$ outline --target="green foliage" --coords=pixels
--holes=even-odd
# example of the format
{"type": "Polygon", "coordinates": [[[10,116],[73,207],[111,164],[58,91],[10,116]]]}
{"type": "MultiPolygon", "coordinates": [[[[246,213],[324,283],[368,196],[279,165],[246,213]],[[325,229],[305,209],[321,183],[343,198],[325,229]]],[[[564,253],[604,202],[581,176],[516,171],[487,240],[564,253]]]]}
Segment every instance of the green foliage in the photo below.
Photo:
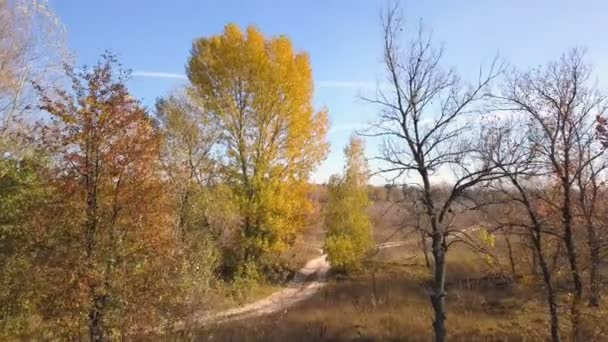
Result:
{"type": "Polygon", "coordinates": [[[361,260],[362,255],[365,249],[358,247],[357,243],[353,237],[353,233],[349,233],[345,234],[332,234],[328,236],[325,242],[325,250],[327,253],[331,264],[334,269],[340,272],[352,270],[358,268],[361,260]]]}
{"type": "Polygon", "coordinates": [[[372,247],[371,224],[367,211],[369,204],[367,189],[367,168],[363,153],[363,141],[352,137],[350,144],[345,150],[347,163],[344,177],[332,177],[328,186],[328,200],[324,215],[324,221],[327,232],[324,249],[333,268],[338,271],[346,272],[358,268],[365,254],[372,247]]]}
{"type": "Polygon", "coordinates": [[[230,287],[233,297],[240,301],[247,297],[247,295],[253,291],[263,279],[263,274],[260,272],[259,267],[255,261],[247,261],[239,264],[230,287]]]}
{"type": "Polygon", "coordinates": [[[229,239],[238,221],[237,211],[233,203],[229,189],[218,180],[217,164],[213,157],[213,149],[218,137],[217,131],[209,120],[209,116],[196,102],[187,88],[157,101],[156,113],[164,139],[162,157],[164,170],[169,176],[171,201],[175,207],[177,223],[181,241],[184,245],[188,268],[197,275],[199,279],[191,279],[200,288],[195,291],[204,292],[209,290],[219,268],[223,269],[229,258],[224,258],[226,245],[221,244],[223,239],[229,239]]]}
{"type": "Polygon", "coordinates": [[[53,222],[46,227],[39,224],[45,220],[47,210],[53,208],[52,204],[56,198],[56,194],[45,179],[44,161],[39,154],[29,153],[18,158],[7,155],[0,159],[0,339],[21,338],[33,338],[32,333],[45,327],[41,323],[40,308],[44,300],[47,279],[42,271],[45,263],[50,260],[44,257],[49,240],[57,239],[52,233],[53,222]],[[36,279],[31,278],[36,273],[36,279]]]}

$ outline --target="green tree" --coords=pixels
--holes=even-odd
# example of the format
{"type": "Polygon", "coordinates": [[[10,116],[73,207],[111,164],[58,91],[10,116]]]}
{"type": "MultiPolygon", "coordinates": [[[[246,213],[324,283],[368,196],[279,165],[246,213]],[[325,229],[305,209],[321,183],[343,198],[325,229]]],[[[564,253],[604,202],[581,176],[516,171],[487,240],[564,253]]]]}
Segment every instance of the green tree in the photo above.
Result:
{"type": "Polygon", "coordinates": [[[165,98],[157,100],[156,113],[163,136],[162,161],[169,185],[169,193],[176,213],[175,221],[183,248],[188,283],[186,287],[191,296],[189,302],[201,304],[210,289],[220,257],[217,244],[223,239],[226,228],[234,220],[231,208],[222,205],[228,202],[221,196],[226,192],[221,190],[217,177],[217,164],[214,159],[213,152],[218,135],[207,114],[193,99],[186,88],[173,93],[165,98]]]}
{"type": "Polygon", "coordinates": [[[358,268],[365,254],[372,246],[371,223],[367,211],[369,204],[367,188],[368,169],[364,154],[364,142],[359,138],[351,137],[350,143],[345,149],[346,165],[343,177],[332,176],[329,183],[328,200],[324,215],[324,221],[327,232],[324,249],[332,266],[335,270],[346,272],[358,268]]]}
{"type": "Polygon", "coordinates": [[[40,318],[39,311],[45,285],[40,270],[40,260],[44,260],[44,249],[40,247],[49,235],[46,229],[38,224],[44,218],[51,203],[58,197],[45,179],[45,164],[39,155],[31,154],[17,158],[10,156],[0,158],[0,340],[19,339],[34,339],[32,333],[36,328],[36,318],[40,318]],[[32,274],[36,274],[39,281],[33,281],[32,274]]]}

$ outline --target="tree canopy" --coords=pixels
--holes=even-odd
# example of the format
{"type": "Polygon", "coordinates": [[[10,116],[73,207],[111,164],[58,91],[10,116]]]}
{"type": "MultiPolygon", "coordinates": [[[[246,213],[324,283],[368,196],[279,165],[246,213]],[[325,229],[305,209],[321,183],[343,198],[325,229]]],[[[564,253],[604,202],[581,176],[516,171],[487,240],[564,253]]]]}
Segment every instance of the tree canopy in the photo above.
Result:
{"type": "Polygon", "coordinates": [[[199,39],[194,43],[187,69],[187,73],[201,106],[207,111],[220,132],[219,147],[225,154],[221,161],[221,171],[233,192],[243,217],[242,234],[243,258],[254,260],[265,252],[281,250],[293,243],[298,233],[306,227],[306,217],[312,207],[307,197],[309,176],[316,166],[325,158],[328,148],[325,137],[328,126],[327,110],[315,111],[312,104],[313,80],[308,54],[296,52],[290,40],[283,36],[267,38],[255,27],[250,27],[244,32],[236,25],[228,24],[222,34],[199,39]]]}

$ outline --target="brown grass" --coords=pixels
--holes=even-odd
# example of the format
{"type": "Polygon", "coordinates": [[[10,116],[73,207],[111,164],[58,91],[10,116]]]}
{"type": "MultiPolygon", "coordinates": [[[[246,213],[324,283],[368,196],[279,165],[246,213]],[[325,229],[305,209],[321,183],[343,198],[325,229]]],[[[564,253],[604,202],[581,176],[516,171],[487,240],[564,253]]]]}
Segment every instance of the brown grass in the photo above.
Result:
{"type": "MultiPolygon", "coordinates": [[[[221,341],[427,341],[432,339],[432,314],[426,289],[429,279],[429,272],[419,261],[412,258],[412,251],[406,247],[384,250],[377,260],[368,264],[368,271],[348,278],[333,278],[328,285],[311,299],[289,310],[273,315],[209,327],[170,338],[168,340],[221,341]],[[375,284],[369,270],[376,270],[375,284]]],[[[454,248],[450,255],[448,283],[448,321],[449,341],[540,341],[548,339],[548,320],[542,291],[536,286],[525,285],[496,275],[496,268],[487,266],[480,257],[464,248],[454,248]]],[[[608,318],[608,312],[602,311],[599,316],[595,314],[595,321],[588,317],[587,325],[589,337],[597,333],[602,326],[597,320],[608,318]]],[[[563,335],[567,337],[567,297],[563,296],[563,335]]]]}

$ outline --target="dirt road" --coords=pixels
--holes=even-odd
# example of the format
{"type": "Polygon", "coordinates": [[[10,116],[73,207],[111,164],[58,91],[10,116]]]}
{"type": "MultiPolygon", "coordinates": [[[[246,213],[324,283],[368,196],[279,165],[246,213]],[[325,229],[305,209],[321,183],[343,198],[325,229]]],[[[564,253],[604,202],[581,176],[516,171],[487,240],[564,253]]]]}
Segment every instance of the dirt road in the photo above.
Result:
{"type": "MultiPolygon", "coordinates": [[[[251,303],[235,308],[212,314],[202,316],[194,320],[200,324],[219,323],[237,319],[242,319],[279,312],[309,298],[322,288],[326,283],[328,273],[330,269],[325,253],[308,261],[304,267],[298,271],[292,280],[288,283],[286,287],[274,293],[267,297],[251,303]]],[[[397,241],[395,242],[389,242],[378,245],[379,249],[395,247],[403,245],[405,241],[397,241]]]]}

